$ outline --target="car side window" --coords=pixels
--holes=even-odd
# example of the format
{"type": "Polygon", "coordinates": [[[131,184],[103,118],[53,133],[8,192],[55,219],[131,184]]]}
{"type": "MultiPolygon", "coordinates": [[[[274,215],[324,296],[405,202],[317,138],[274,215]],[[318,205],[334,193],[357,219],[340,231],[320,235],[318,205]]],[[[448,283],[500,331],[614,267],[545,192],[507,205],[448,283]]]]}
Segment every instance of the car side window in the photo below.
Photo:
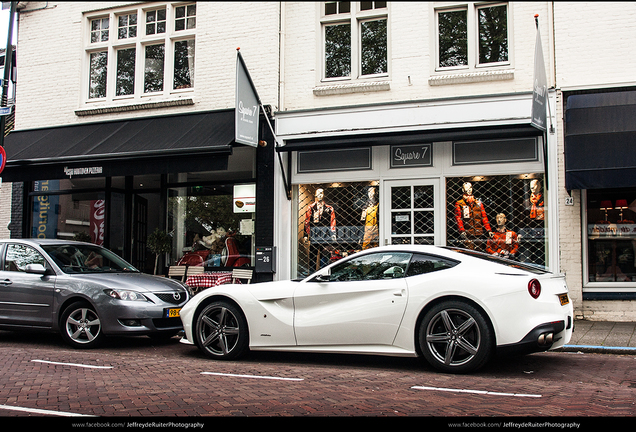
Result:
{"type": "Polygon", "coordinates": [[[405,272],[411,257],[411,253],[395,252],[383,252],[366,254],[343,262],[338,264],[331,269],[330,281],[352,281],[377,280],[399,278],[404,277],[405,272]]]}
{"type": "Polygon", "coordinates": [[[408,277],[437,271],[451,268],[458,264],[456,261],[440,257],[422,254],[414,254],[409,265],[406,276],[408,277]]]}
{"type": "Polygon", "coordinates": [[[27,264],[41,264],[46,267],[47,264],[45,258],[36,250],[30,246],[19,244],[7,244],[4,262],[4,271],[12,271],[25,272],[27,264]]]}

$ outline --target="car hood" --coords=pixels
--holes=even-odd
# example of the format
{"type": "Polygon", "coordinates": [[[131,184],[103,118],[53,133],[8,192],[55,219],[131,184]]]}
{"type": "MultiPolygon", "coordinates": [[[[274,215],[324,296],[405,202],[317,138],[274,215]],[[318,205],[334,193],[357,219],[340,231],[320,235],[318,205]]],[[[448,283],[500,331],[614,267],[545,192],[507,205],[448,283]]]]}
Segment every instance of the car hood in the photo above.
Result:
{"type": "Polygon", "coordinates": [[[65,276],[77,283],[97,284],[101,285],[105,288],[128,289],[138,292],[162,292],[178,290],[182,291],[186,288],[182,284],[175,280],[163,277],[140,273],[96,273],[92,274],[69,275],[65,276]]]}

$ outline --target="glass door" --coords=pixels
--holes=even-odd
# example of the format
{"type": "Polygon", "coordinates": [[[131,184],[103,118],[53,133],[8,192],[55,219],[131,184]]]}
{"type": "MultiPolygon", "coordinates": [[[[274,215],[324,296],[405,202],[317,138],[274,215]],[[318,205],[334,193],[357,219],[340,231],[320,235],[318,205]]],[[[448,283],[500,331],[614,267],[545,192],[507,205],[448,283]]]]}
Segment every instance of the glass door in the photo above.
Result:
{"type": "Polygon", "coordinates": [[[384,181],[384,207],[389,212],[384,219],[384,244],[421,244],[428,245],[441,244],[440,222],[440,211],[435,208],[441,208],[437,204],[439,197],[439,180],[432,180],[384,181]]]}

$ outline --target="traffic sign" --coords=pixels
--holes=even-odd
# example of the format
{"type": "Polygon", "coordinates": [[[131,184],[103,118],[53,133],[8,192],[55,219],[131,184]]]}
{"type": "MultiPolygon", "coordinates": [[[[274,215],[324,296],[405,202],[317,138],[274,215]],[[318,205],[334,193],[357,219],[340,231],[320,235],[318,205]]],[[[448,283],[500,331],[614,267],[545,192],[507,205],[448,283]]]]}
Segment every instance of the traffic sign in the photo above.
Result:
{"type": "Polygon", "coordinates": [[[6,160],[6,153],[4,147],[0,146],[0,173],[2,172],[5,166],[6,160]]]}

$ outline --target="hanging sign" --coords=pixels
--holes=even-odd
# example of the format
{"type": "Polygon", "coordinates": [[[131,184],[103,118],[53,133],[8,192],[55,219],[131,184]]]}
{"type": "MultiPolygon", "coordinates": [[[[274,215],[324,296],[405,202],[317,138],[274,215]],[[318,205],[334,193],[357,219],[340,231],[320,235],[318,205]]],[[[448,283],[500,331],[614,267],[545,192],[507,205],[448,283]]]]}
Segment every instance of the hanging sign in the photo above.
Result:
{"type": "Polygon", "coordinates": [[[236,94],[235,117],[235,142],[255,147],[258,147],[259,135],[259,107],[260,103],[259,98],[246,66],[242,58],[240,51],[237,50],[236,77],[236,86],[235,90],[236,94]]]}

